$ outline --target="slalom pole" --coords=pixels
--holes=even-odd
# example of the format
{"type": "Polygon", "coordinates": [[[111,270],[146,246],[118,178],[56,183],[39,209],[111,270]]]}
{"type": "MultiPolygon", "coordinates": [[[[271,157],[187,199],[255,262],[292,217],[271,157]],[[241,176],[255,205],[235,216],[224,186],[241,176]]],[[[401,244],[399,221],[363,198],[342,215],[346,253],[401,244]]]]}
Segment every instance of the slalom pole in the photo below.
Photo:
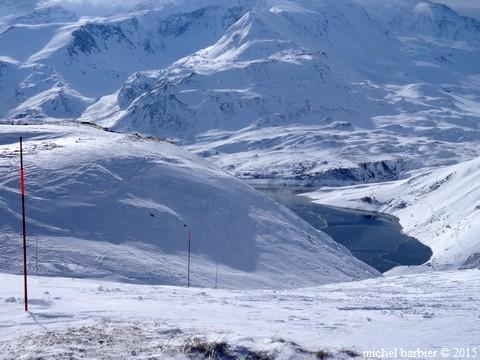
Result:
{"type": "Polygon", "coordinates": [[[191,231],[189,228],[188,237],[188,257],[187,274],[187,287],[190,287],[190,263],[191,245],[191,231]]]}
{"type": "Polygon", "coordinates": [[[20,137],[20,163],[21,167],[20,172],[21,197],[22,213],[22,221],[23,243],[23,251],[24,273],[24,308],[27,313],[28,311],[28,297],[27,274],[27,255],[26,232],[26,225],[25,202],[25,183],[24,176],[23,153],[23,139],[24,138],[20,137]]]}

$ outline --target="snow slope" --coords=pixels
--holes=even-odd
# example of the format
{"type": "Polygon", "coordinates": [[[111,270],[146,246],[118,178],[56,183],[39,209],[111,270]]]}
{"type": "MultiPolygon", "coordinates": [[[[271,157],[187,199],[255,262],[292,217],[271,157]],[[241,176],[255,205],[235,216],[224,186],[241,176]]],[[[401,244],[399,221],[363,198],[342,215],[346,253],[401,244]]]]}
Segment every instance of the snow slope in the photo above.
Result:
{"type": "Polygon", "coordinates": [[[2,125],[0,131],[0,270],[17,273],[22,270],[20,232],[18,136],[25,136],[25,150],[29,252],[29,268],[33,273],[60,276],[111,278],[132,282],[183,285],[186,281],[188,230],[192,231],[192,285],[214,287],[217,268],[219,285],[229,288],[287,288],[364,278],[376,275],[376,271],[356,259],[345,249],[325,234],[316,230],[288,210],[202,159],[162,140],[107,132],[92,126],[38,125],[34,126],[2,125]],[[38,262],[36,257],[38,243],[38,262]]]}
{"type": "Polygon", "coordinates": [[[343,207],[366,209],[389,213],[398,217],[405,232],[414,237],[432,249],[433,255],[428,264],[436,268],[480,268],[480,184],[478,180],[480,176],[480,158],[444,167],[415,171],[407,178],[395,181],[373,184],[331,188],[325,187],[306,195],[310,197],[319,203],[343,207]]]}
{"type": "Polygon", "coordinates": [[[437,358],[442,358],[439,352],[444,348],[450,351],[453,359],[454,348],[478,349],[478,336],[480,276],[478,269],[450,272],[438,272],[396,277],[382,277],[365,281],[286,291],[233,291],[133,285],[86,280],[36,277],[31,278],[31,312],[26,314],[23,310],[20,276],[0,274],[0,359],[15,359],[21,356],[55,358],[59,357],[116,358],[143,359],[148,357],[176,359],[205,359],[209,351],[216,350],[217,359],[231,359],[225,355],[231,352],[236,358],[267,359],[318,359],[316,352],[322,350],[337,359],[350,359],[347,349],[362,357],[364,351],[401,349],[411,351],[419,349],[437,351],[437,358]]]}

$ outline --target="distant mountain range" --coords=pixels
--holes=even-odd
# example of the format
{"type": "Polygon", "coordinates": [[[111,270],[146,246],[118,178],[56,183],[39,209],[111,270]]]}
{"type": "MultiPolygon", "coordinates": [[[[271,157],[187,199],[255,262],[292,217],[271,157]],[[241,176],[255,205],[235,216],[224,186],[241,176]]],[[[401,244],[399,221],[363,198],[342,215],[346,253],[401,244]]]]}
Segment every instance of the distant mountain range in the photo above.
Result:
{"type": "Polygon", "coordinates": [[[16,6],[16,14],[2,17],[3,30],[0,36],[0,114],[4,122],[23,122],[78,119],[96,123],[124,132],[139,132],[172,138],[239,177],[251,179],[288,180],[319,184],[396,178],[401,171],[428,165],[448,164],[478,156],[480,103],[480,23],[471,18],[461,16],[446,6],[428,1],[314,0],[209,0],[205,1],[153,1],[139,4],[130,12],[100,18],[82,17],[59,6],[43,7],[32,1],[4,3],[3,15],[16,6]],[[361,167],[383,169],[368,175],[361,167]]]}

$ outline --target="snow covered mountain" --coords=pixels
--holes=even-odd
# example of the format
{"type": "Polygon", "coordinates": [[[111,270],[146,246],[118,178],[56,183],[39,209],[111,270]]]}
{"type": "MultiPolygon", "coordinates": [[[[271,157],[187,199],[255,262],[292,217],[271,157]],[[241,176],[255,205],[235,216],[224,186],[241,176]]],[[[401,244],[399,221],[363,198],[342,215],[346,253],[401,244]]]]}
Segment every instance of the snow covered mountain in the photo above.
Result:
{"type": "Polygon", "coordinates": [[[16,63],[17,78],[15,82],[0,76],[0,83],[7,82],[14,93],[2,99],[1,116],[13,119],[38,117],[73,118],[79,117],[77,103],[82,103],[81,112],[98,97],[115,91],[129,75],[137,71],[164,67],[176,60],[211,43],[219,38],[226,29],[241,17],[253,0],[231,0],[227,1],[190,1],[164,2],[161,7],[103,18],[83,17],[79,20],[71,16],[66,16],[45,20],[40,11],[53,13],[57,7],[41,8],[13,20],[8,20],[8,26],[0,35],[0,54],[16,63]],[[65,113],[53,114],[43,110],[43,102],[62,101],[57,99],[62,94],[56,93],[54,101],[50,97],[53,89],[76,93],[73,107],[67,107],[65,113]],[[33,104],[27,101],[33,96],[40,96],[44,101],[33,104]],[[18,43],[26,44],[19,48],[18,43]]]}
{"type": "Polygon", "coordinates": [[[478,180],[480,176],[480,157],[473,160],[449,166],[439,168],[418,170],[412,173],[408,178],[391,182],[377,183],[370,186],[363,185],[335,188],[322,188],[308,195],[320,203],[351,208],[366,209],[389,213],[398,217],[405,232],[432,248],[433,256],[427,264],[437,269],[454,268],[480,268],[480,184],[478,180]]]}
{"type": "Polygon", "coordinates": [[[351,1],[274,1],[260,0],[214,44],[180,60],[165,69],[135,74],[114,94],[91,106],[81,117],[123,131],[138,131],[181,139],[192,150],[208,157],[237,176],[246,178],[289,179],[321,182],[337,169],[357,171],[361,162],[393,162],[390,177],[395,178],[399,169],[418,167],[428,164],[442,164],[470,158],[478,155],[479,127],[479,94],[480,26],[477,21],[460,16],[445,6],[421,1],[394,2],[398,6],[392,10],[388,4],[371,6],[351,1]]]}
{"type": "MultiPolygon", "coordinates": [[[[199,0],[145,1],[117,12],[94,16],[42,2],[25,0],[21,2],[3,1],[0,15],[0,121],[6,123],[27,123],[78,120],[92,122],[119,132],[137,132],[171,138],[187,149],[207,158],[236,177],[253,181],[322,185],[366,183],[402,179],[413,169],[449,165],[474,159],[480,155],[480,23],[432,1],[324,0],[199,0]]],[[[453,260],[449,257],[443,263],[452,261],[458,265],[467,259],[453,260]]]]}
{"type": "MultiPolygon", "coordinates": [[[[480,23],[431,0],[0,0],[0,273],[0,327],[0,359],[24,357],[124,357],[318,359],[380,358],[367,351],[382,349],[434,350],[444,357],[445,350],[477,351],[478,295],[480,257],[480,23]],[[425,265],[394,268],[382,276],[324,233],[250,186],[258,183],[265,187],[295,185],[288,192],[306,191],[311,200],[327,205],[389,213],[399,218],[403,231],[431,248],[433,255],[425,265]],[[24,137],[30,312],[23,312],[21,220],[18,137],[24,137]],[[187,264],[191,271],[191,288],[187,289],[187,264]]],[[[318,228],[339,226],[351,244],[363,236],[371,244],[389,240],[401,230],[394,218],[394,233],[380,230],[375,214],[358,212],[356,228],[349,223],[354,210],[342,211],[341,225],[322,214],[318,205],[306,204],[307,219],[318,218],[318,228]]],[[[397,254],[412,255],[414,251],[398,242],[397,254]]]]}
{"type": "Polygon", "coordinates": [[[0,270],[10,272],[21,272],[20,229],[18,137],[25,137],[25,150],[30,273],[60,276],[110,278],[124,281],[178,285],[186,285],[188,231],[192,231],[192,286],[214,287],[218,275],[218,285],[223,288],[288,288],[371,277],[378,273],[353,257],[348,251],[325,234],[316,230],[288,210],[202,159],[185,151],[170,143],[156,139],[108,132],[90,126],[70,125],[38,125],[34,126],[4,125],[0,128],[0,270]]]}
{"type": "Polygon", "coordinates": [[[358,180],[363,168],[387,167],[383,174],[374,173],[371,180],[398,177],[401,171],[426,165],[446,164],[478,156],[479,126],[479,94],[480,24],[474,19],[460,16],[448,7],[429,1],[413,0],[380,2],[375,0],[261,0],[197,1],[145,1],[115,14],[102,17],[83,16],[79,13],[45,16],[62,12],[57,5],[48,7],[34,1],[3,3],[3,14],[13,13],[12,6],[20,8],[17,14],[1,18],[7,28],[0,35],[0,54],[2,58],[0,117],[5,121],[24,122],[57,119],[81,119],[117,129],[173,137],[195,152],[210,158],[221,167],[242,178],[277,179],[318,183],[358,180]]]}

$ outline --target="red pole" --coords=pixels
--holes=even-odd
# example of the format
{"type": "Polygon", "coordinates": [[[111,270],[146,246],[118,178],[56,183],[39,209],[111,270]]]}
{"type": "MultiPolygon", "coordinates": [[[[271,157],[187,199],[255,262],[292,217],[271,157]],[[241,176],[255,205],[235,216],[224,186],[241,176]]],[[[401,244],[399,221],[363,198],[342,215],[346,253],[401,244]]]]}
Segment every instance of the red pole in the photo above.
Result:
{"type": "Polygon", "coordinates": [[[190,287],[190,262],[191,244],[191,230],[189,230],[188,237],[188,259],[187,276],[187,287],[190,287]]]}
{"type": "Polygon", "coordinates": [[[26,225],[25,202],[25,185],[24,176],[23,153],[23,140],[20,136],[20,155],[21,169],[20,171],[21,189],[22,218],[23,242],[23,249],[24,271],[24,303],[25,311],[28,311],[28,297],[27,274],[27,256],[26,233],[26,225]]]}

